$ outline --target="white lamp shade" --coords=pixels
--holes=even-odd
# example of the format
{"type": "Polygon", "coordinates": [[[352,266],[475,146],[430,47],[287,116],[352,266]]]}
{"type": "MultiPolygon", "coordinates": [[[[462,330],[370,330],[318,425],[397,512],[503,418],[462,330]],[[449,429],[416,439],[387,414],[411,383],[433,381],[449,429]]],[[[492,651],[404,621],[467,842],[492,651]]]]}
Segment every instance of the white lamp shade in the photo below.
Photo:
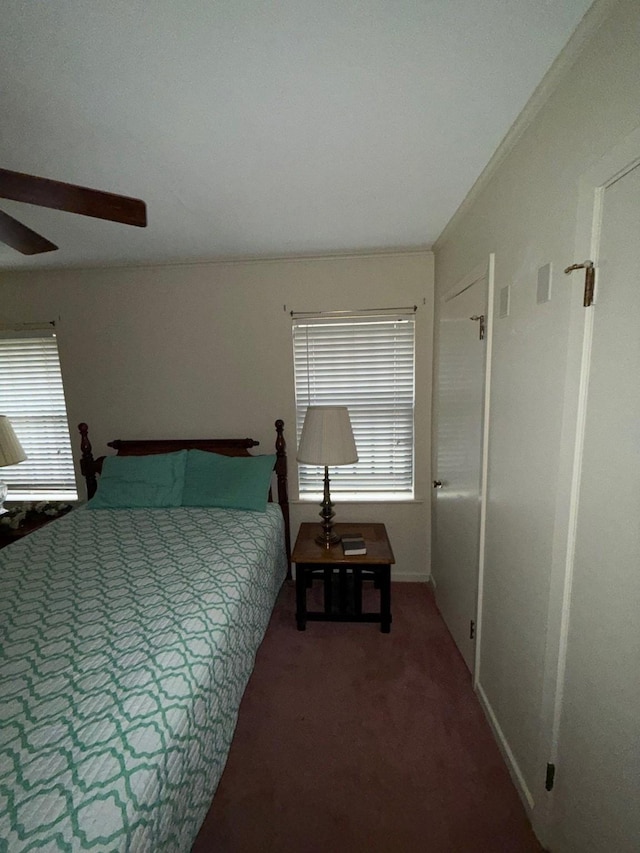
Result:
{"type": "Polygon", "coordinates": [[[306,413],[296,461],[306,464],[325,466],[337,466],[358,462],[358,457],[347,406],[309,406],[306,413]]]}
{"type": "Polygon", "coordinates": [[[19,441],[7,416],[0,415],[0,467],[4,467],[16,464],[28,459],[19,441]]]}

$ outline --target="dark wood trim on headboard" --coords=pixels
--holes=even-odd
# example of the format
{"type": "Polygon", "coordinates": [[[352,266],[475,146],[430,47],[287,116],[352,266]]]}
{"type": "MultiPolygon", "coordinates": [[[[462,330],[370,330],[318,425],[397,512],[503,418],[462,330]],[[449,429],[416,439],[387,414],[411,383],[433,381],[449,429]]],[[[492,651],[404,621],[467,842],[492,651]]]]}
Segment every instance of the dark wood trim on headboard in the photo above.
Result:
{"type": "Polygon", "coordinates": [[[249,456],[248,448],[259,446],[259,442],[250,438],[243,439],[188,439],[182,440],[178,439],[144,440],[115,440],[107,443],[108,446],[114,448],[119,456],[156,454],[173,452],[185,449],[197,449],[205,451],[220,453],[229,456],[249,456]]]}
{"type": "MultiPolygon", "coordinates": [[[[258,446],[259,442],[250,438],[241,439],[196,439],[116,440],[108,442],[108,446],[114,448],[118,455],[144,455],[171,452],[184,449],[196,449],[231,456],[250,456],[249,448],[258,446]]],[[[288,564],[288,578],[291,579],[291,545],[286,444],[284,436],[284,422],[280,419],[275,421],[276,434],[275,450],[276,456],[275,470],[279,504],[283,513],[288,564]]],[[[81,437],[81,470],[86,482],[88,500],[93,497],[97,489],[97,477],[101,472],[104,455],[94,460],[91,443],[88,437],[88,425],[81,422],[78,426],[81,437]]],[[[273,499],[270,492],[269,500],[273,499]]]]}
{"type": "Polygon", "coordinates": [[[88,437],[88,426],[85,422],[78,424],[78,428],[81,435],[81,458],[80,462],[81,472],[85,479],[87,488],[87,497],[89,500],[94,496],[97,489],[97,482],[96,473],[101,470],[103,457],[96,461],[93,456],[91,443],[88,437]]]}

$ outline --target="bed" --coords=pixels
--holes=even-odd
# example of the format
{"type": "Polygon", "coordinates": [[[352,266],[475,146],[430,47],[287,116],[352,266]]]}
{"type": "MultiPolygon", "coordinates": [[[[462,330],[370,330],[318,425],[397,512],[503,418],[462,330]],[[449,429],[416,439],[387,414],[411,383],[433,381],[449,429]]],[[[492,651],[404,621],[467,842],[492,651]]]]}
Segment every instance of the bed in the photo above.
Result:
{"type": "MultiPolygon", "coordinates": [[[[289,534],[285,447],[282,421],[276,421],[275,488],[278,497],[261,512],[217,506],[98,508],[82,507],[0,551],[0,851],[188,851],[207,812],[225,764],[235,726],[239,705],[281,584],[289,572],[289,534]]],[[[231,457],[249,457],[252,439],[195,441],[119,441],[111,443],[119,456],[156,456],[189,450],[231,457]]],[[[82,424],[82,467],[90,498],[100,496],[99,479],[104,459],[93,459],[86,425],[82,424]]]]}

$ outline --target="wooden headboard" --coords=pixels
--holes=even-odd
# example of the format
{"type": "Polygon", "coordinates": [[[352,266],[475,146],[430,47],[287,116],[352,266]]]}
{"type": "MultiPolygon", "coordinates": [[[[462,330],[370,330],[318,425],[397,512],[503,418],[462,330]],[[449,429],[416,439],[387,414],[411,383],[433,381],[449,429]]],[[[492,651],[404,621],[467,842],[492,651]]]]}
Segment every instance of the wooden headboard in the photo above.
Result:
{"type": "MultiPolygon", "coordinates": [[[[184,449],[197,449],[229,456],[250,456],[249,449],[259,445],[259,441],[248,438],[240,439],[188,439],[116,440],[108,442],[108,446],[113,448],[117,451],[116,455],[145,455],[178,451],[184,449]]],[[[287,470],[286,443],[284,437],[284,422],[279,419],[275,421],[276,437],[275,446],[276,460],[274,468],[277,483],[278,501],[283,513],[288,564],[288,577],[291,577],[291,549],[287,470]]],[[[81,437],[81,471],[86,481],[88,499],[93,497],[97,489],[97,476],[101,473],[104,456],[93,459],[92,446],[88,436],[88,425],[81,422],[78,426],[81,437]]],[[[270,490],[269,501],[273,498],[270,490]]]]}

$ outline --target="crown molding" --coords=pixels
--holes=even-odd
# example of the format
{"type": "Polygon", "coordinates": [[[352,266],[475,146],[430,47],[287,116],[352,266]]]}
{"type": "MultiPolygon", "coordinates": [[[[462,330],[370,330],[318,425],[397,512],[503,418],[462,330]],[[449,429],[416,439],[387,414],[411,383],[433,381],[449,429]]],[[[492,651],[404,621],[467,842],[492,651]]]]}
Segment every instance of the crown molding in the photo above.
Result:
{"type": "Polygon", "coordinates": [[[301,263],[311,261],[332,261],[350,259],[378,258],[400,256],[404,257],[415,256],[433,256],[433,251],[430,245],[414,246],[359,250],[332,251],[311,253],[271,255],[226,256],[198,259],[186,259],[127,261],[96,263],[87,263],[79,262],[74,264],[0,267],[0,280],[18,275],[33,275],[41,273],[54,274],[68,272],[155,269],[166,267],[191,267],[202,266],[301,263]]]}

